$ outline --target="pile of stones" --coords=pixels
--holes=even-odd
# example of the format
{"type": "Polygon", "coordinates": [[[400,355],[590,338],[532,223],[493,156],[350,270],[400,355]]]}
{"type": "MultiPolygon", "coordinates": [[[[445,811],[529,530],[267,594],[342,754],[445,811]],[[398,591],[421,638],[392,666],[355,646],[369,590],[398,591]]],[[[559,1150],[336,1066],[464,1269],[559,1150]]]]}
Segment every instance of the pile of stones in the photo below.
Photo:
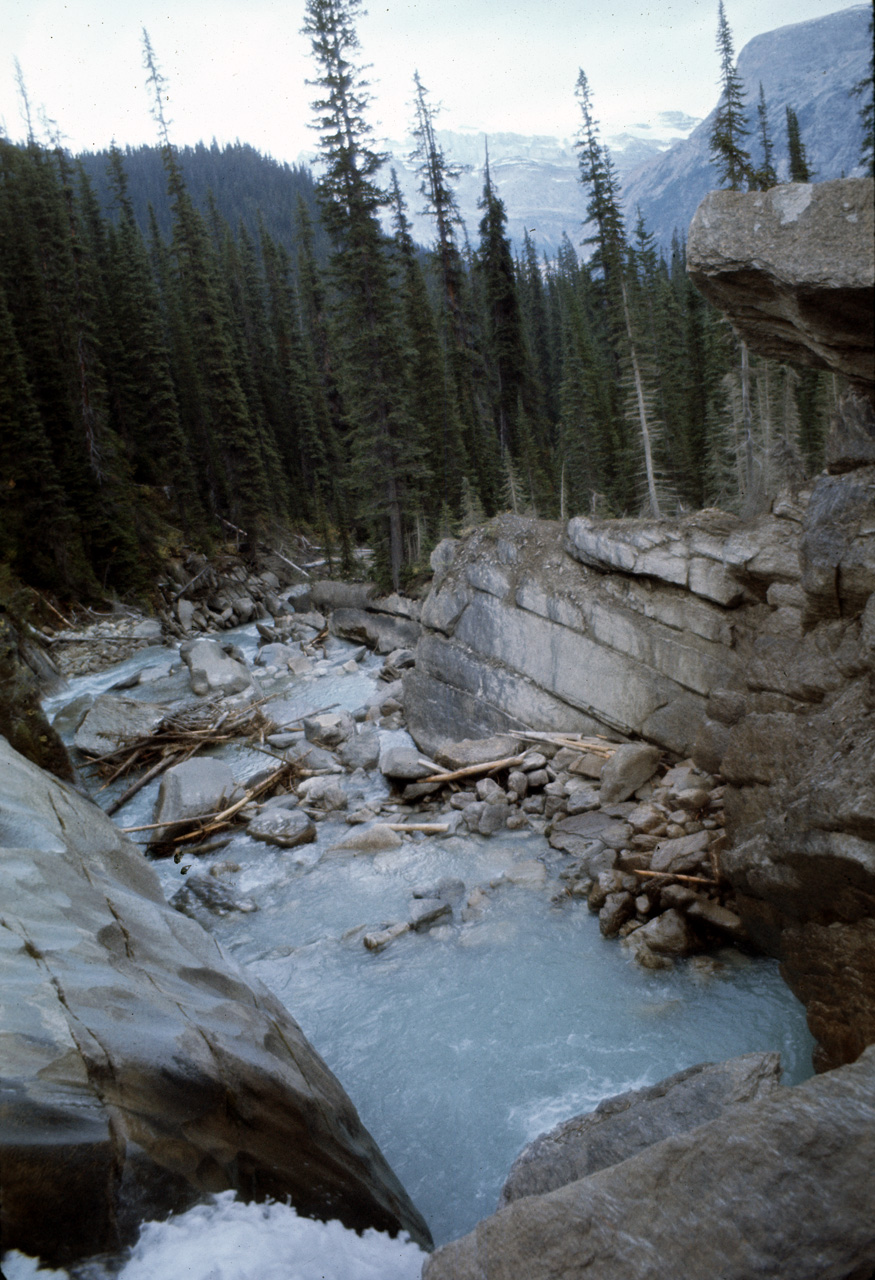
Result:
{"type": "MultiPolygon", "coordinates": [[[[287,616],[294,607],[304,609],[310,606],[307,586],[290,587],[299,575],[293,572],[275,572],[272,568],[255,569],[236,556],[220,556],[212,560],[198,553],[192,553],[183,559],[168,561],[167,580],[159,585],[164,601],[159,613],[166,632],[181,638],[186,635],[229,629],[252,622],[287,616]]],[[[276,565],[277,570],[283,569],[282,563],[276,565]]]]}
{"type": "Polygon", "coordinates": [[[527,750],[523,739],[504,735],[443,745],[432,760],[400,750],[381,760],[381,768],[400,785],[401,800],[416,803],[423,816],[448,805],[468,831],[481,835],[530,828],[547,836],[551,846],[565,855],[556,901],[584,898],[597,914],[603,935],[624,938],[640,965],[658,969],[716,942],[745,942],[744,930],[720,879],[719,858],[725,846],[724,786],[719,779],[699,771],[689,759],[669,766],[657,748],[643,743],[612,744],[599,751],[557,745],[546,738],[527,750]],[[491,776],[449,783],[431,780],[443,770],[455,771],[514,756],[514,763],[491,776]]]}

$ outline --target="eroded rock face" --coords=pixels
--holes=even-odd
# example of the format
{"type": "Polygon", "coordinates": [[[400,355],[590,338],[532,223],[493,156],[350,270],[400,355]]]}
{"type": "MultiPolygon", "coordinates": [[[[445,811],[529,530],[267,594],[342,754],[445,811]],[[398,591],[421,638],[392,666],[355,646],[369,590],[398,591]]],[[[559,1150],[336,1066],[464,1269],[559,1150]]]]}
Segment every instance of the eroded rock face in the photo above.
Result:
{"type": "MultiPolygon", "coordinates": [[[[424,751],[435,755],[443,741],[530,729],[637,735],[685,756],[691,749],[710,688],[735,681],[739,659],[726,606],[688,592],[688,552],[649,561],[639,576],[616,571],[618,559],[635,559],[641,538],[650,539],[650,521],[572,522],[567,542],[560,524],[506,515],[497,518],[454,547],[453,561],[443,556],[441,572],[422,609],[423,636],[416,649],[416,668],[404,676],[404,703],[410,731],[424,751]],[[579,551],[584,523],[591,537],[584,556],[579,551]]],[[[694,536],[712,544],[710,562],[724,581],[730,581],[719,556],[739,522],[719,513],[679,522],[675,544],[687,548],[694,536]]],[[[765,524],[733,567],[729,598],[744,599],[749,563],[762,554],[773,530],[765,524]]],[[[664,542],[675,526],[665,522],[660,536],[664,542]]]]}
{"type": "Polygon", "coordinates": [[[828,368],[870,387],[875,379],[875,187],[870,177],[813,184],[790,184],[762,192],[713,191],[701,203],[690,226],[687,245],[687,266],[697,287],[715,305],[727,313],[738,333],[761,355],[828,368]]]}
{"type": "Polygon", "coordinates": [[[593,1112],[572,1118],[534,1140],[518,1155],[500,1195],[500,1207],[526,1196],[543,1194],[621,1162],[656,1143],[711,1121],[730,1106],[767,1096],[777,1088],[781,1071],[778,1053],[752,1053],[717,1064],[700,1064],[672,1076],[651,1087],[606,1099],[593,1112]]]}
{"type": "Polygon", "coordinates": [[[869,1276],[875,1268],[875,1185],[870,1174],[875,1156],[875,1048],[870,1048],[858,1062],[790,1089],[773,1089],[755,1100],[730,1107],[717,1118],[649,1145],[624,1160],[543,1194],[524,1195],[482,1222],[468,1235],[438,1250],[424,1265],[423,1280],[575,1280],[597,1275],[600,1280],[641,1280],[681,1276],[688,1280],[749,1280],[753,1276],[791,1276],[796,1280],[869,1276]]]}
{"type": "Polygon", "coordinates": [[[875,421],[873,181],[859,178],[810,186],[791,185],[763,193],[714,192],[702,203],[690,229],[687,263],[700,290],[726,312],[738,332],[762,355],[801,360],[845,374],[855,387],[840,401],[826,446],[826,467],[802,508],[798,542],[798,577],[776,576],[765,593],[774,615],[754,633],[741,689],[714,689],[694,753],[701,767],[717,769],[727,778],[726,811],[730,845],[721,858],[749,936],[782,960],[783,975],[807,1008],[809,1024],[819,1043],[814,1060],[820,1070],[853,1060],[875,1037],[875,652],[869,638],[875,610],[875,421]]]}
{"type": "Polygon", "coordinates": [[[74,781],[74,770],[58,731],[48,723],[40,703],[40,679],[25,659],[29,656],[35,665],[38,658],[47,670],[40,675],[57,681],[57,672],[34,646],[27,646],[24,637],[4,610],[0,609],[0,734],[29,759],[67,781],[74,781]]]}
{"type": "Polygon", "coordinates": [[[282,1005],[257,980],[248,978],[197,923],[167,906],[151,867],[99,809],[34,766],[0,740],[0,960],[4,997],[2,1103],[0,1107],[0,1223],[4,1248],[17,1248],[59,1265],[130,1242],[141,1220],[183,1208],[203,1193],[233,1188],[246,1198],[289,1198],[302,1214],[339,1219],[356,1229],[407,1230],[418,1240],[428,1240],[427,1228],[360,1121],[351,1102],[282,1005]]]}

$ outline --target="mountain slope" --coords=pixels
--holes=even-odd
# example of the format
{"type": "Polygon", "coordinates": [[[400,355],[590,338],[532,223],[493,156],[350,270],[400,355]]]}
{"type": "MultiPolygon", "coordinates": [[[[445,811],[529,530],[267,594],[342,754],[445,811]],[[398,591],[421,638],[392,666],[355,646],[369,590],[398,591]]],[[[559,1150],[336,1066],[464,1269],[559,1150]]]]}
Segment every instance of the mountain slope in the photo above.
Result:
{"type": "MultiPolygon", "coordinates": [[[[458,205],[470,238],[476,243],[481,215],[477,205],[483,191],[485,150],[488,145],[491,176],[507,208],[509,237],[519,251],[526,231],[533,232],[539,251],[554,257],[565,232],[578,244],[586,200],[579,183],[578,157],[573,142],[548,136],[526,136],[513,133],[485,134],[479,131],[438,131],[438,140],[448,158],[465,168],[454,188],[458,205]]],[[[659,118],[658,128],[607,138],[620,179],[645,160],[663,154],[698,122],[678,112],[667,112],[659,118]]],[[[394,166],[410,210],[416,238],[427,245],[435,235],[432,222],[418,213],[423,204],[413,163],[408,159],[413,143],[409,138],[405,143],[389,143],[392,155],[383,177],[388,180],[389,167],[394,166]]]]}
{"type": "MultiPolygon", "coordinates": [[[[764,87],[769,125],[775,147],[779,180],[788,181],[785,109],[789,105],[797,112],[801,135],[816,181],[863,174],[859,162],[863,134],[859,118],[860,99],[849,95],[850,88],[866,74],[870,47],[868,28],[871,5],[859,5],[825,17],[787,26],[754,38],[741,50],[737,66],[746,90],[752,123],[760,81],[764,87]]],[[[684,233],[699,202],[708,191],[719,185],[714,167],[710,164],[710,135],[717,107],[685,140],[678,143],[666,154],[650,159],[631,173],[624,184],[625,207],[633,213],[639,205],[651,230],[663,246],[669,243],[675,227],[684,233]]],[[[753,132],[747,145],[756,164],[761,157],[753,132]]]]}

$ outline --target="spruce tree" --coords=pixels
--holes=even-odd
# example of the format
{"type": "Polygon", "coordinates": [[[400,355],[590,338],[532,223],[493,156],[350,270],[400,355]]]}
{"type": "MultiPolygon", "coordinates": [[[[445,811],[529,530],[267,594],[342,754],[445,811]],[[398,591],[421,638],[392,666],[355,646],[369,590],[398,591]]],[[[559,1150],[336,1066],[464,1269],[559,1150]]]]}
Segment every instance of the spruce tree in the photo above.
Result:
{"type": "Polygon", "coordinates": [[[870,15],[869,27],[870,45],[870,55],[869,72],[853,88],[851,92],[862,98],[862,104],[859,110],[859,116],[863,131],[863,141],[860,162],[868,176],[875,176],[875,42],[872,37],[875,33],[875,16],[870,15]]]}
{"type": "Polygon", "coordinates": [[[718,171],[720,183],[734,190],[741,190],[744,182],[750,178],[750,154],[744,148],[744,141],[749,132],[744,109],[743,85],[736,68],[732,37],[722,0],[718,1],[718,17],[717,49],[720,56],[722,92],[710,138],[711,156],[718,171]]]}
{"type": "Polygon", "coordinates": [[[608,340],[614,352],[625,395],[626,445],[619,470],[627,472],[637,451],[631,443],[637,433],[651,514],[657,518],[661,515],[654,462],[654,438],[657,426],[653,412],[652,371],[642,356],[639,323],[631,305],[628,273],[628,258],[619,184],[608,150],[600,144],[597,123],[594,119],[588,82],[584,72],[580,69],[576,90],[581,109],[582,126],[578,144],[581,183],[591,192],[586,213],[597,229],[596,240],[599,248],[593,262],[601,272],[605,290],[604,301],[608,340]]]}
{"type": "Polygon", "coordinates": [[[314,228],[309,210],[303,199],[299,199],[296,218],[297,248],[296,260],[300,307],[300,328],[316,429],[324,451],[327,488],[320,488],[317,493],[321,516],[320,525],[327,535],[329,511],[339,536],[344,571],[349,572],[354,564],[352,558],[354,523],[352,490],[347,462],[349,450],[347,445],[348,423],[344,408],[335,353],[331,336],[326,288],[317,264],[314,228]]]}
{"type": "Polygon", "coordinates": [[[335,330],[338,336],[339,372],[350,429],[353,473],[361,515],[375,532],[379,562],[394,587],[398,589],[405,560],[406,533],[414,513],[416,478],[422,467],[420,444],[409,415],[403,348],[389,263],[377,214],[387,201],[375,178],[384,158],[372,147],[372,130],[366,119],[370,98],[360,69],[354,62],[359,46],[355,23],[362,0],[308,0],[303,31],[309,38],[318,73],[314,84],[322,93],[313,104],[324,167],[319,187],[324,220],[334,246],[331,264],[336,301],[335,330]]]}
{"type": "Polygon", "coordinates": [[[757,108],[757,126],[762,155],[762,160],[758,169],[753,173],[751,185],[759,190],[766,190],[777,185],[777,175],[774,165],[774,148],[769,130],[767,108],[763,85],[760,80],[757,108]]]}
{"type": "MultiPolygon", "coordinates": [[[[410,354],[408,360],[409,394],[412,417],[422,438],[425,469],[422,476],[422,506],[436,532],[441,524],[446,525],[448,513],[459,509],[462,493],[462,479],[467,470],[461,430],[452,383],[416,249],[396,173],[393,168],[392,183],[395,235],[399,265],[401,304],[410,354]]],[[[450,530],[443,528],[440,536],[445,536],[450,530]]]]}
{"type": "Polygon", "coordinates": [[[192,426],[201,447],[199,461],[210,474],[210,499],[214,512],[256,539],[264,530],[271,504],[263,448],[240,384],[232,336],[232,322],[219,278],[217,257],[202,217],[195,208],[169,136],[163,101],[166,95],[164,78],[158,69],[148,35],[144,29],[144,61],[154,98],[153,112],[162,141],[162,154],[173,215],[173,305],[178,308],[192,350],[187,372],[196,383],[188,392],[188,402],[196,418],[192,426]]]}
{"type": "Polygon", "coordinates": [[[95,585],[85,562],[77,521],[70,509],[53,459],[49,442],[27,379],[24,362],[6,301],[5,292],[0,282],[0,349],[4,353],[0,365],[0,476],[0,564],[9,564],[18,577],[32,584],[58,591],[85,590],[95,585]]]}
{"type": "Polygon", "coordinates": [[[109,178],[115,197],[119,220],[110,235],[107,258],[109,332],[106,337],[114,419],[125,443],[137,483],[171,491],[174,512],[187,538],[203,533],[203,516],[191,458],[181,425],[158,297],[145,246],[135,219],[121,152],[113,146],[110,153],[109,178]]]}
{"type": "Polygon", "coordinates": [[[410,156],[420,180],[420,192],[425,202],[423,212],[434,220],[436,237],[433,252],[434,273],[437,279],[439,304],[438,319],[441,342],[445,350],[455,409],[462,431],[460,466],[473,469],[482,497],[491,505],[496,495],[489,444],[491,429],[484,390],[486,375],[472,292],[459,242],[465,231],[452,187],[463,169],[448,160],[438,140],[435,125],[438,109],[429,102],[428,91],[415,72],[414,122],[411,132],[416,144],[410,156]]]}
{"type": "Polygon", "coordinates": [[[581,130],[575,145],[579,154],[579,181],[590,191],[586,210],[587,218],[595,227],[595,234],[584,243],[595,243],[597,247],[594,263],[601,270],[608,290],[618,284],[618,277],[622,270],[625,236],[618,181],[607,151],[600,142],[598,123],[593,114],[591,95],[587,77],[580,68],[575,90],[581,112],[581,130]]]}
{"type": "Polygon", "coordinates": [[[786,111],[787,137],[791,182],[807,183],[811,181],[812,173],[808,164],[805,147],[801,139],[798,119],[795,111],[788,105],[786,111]]]}
{"type": "Polygon", "coordinates": [[[416,71],[414,75],[415,95],[415,121],[412,132],[416,145],[411,154],[420,182],[420,191],[425,200],[424,212],[434,218],[437,238],[436,252],[444,294],[454,327],[458,329],[464,342],[464,319],[462,304],[464,269],[455,234],[463,225],[452,186],[463,170],[448,161],[437,139],[435,128],[436,109],[428,101],[428,92],[416,71]]]}
{"type": "Polygon", "coordinates": [[[480,242],[476,258],[477,270],[481,280],[487,309],[490,362],[494,380],[495,425],[499,454],[503,461],[506,451],[520,444],[513,436],[517,402],[527,371],[527,359],[512,256],[506,232],[506,213],[504,205],[492,182],[487,153],[483,191],[479,204],[483,214],[480,224],[480,242]]]}

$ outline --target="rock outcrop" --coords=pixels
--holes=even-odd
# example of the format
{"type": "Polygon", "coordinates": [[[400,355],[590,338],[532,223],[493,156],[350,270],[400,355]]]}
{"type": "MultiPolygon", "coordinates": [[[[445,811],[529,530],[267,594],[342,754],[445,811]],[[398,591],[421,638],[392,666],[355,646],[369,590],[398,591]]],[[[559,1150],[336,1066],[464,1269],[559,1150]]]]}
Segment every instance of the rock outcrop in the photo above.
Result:
{"type": "Polygon", "coordinates": [[[673,1075],[655,1085],[604,1100],[593,1112],[570,1119],[530,1143],[516,1159],[500,1195],[500,1207],[525,1197],[544,1194],[616,1164],[665,1139],[685,1133],[716,1118],[728,1108],[767,1096],[779,1088],[780,1062],[778,1053],[753,1053],[716,1064],[700,1064],[673,1075]]]}
{"type": "Polygon", "coordinates": [[[22,630],[4,610],[0,607],[0,734],[27,758],[67,781],[73,781],[75,776],[72,764],[59,734],[49,725],[39,701],[46,684],[58,678],[57,670],[38,648],[28,642],[22,630]]]}
{"type": "Polygon", "coordinates": [[[505,515],[460,542],[441,544],[434,554],[435,584],[422,609],[423,633],[414,670],[404,675],[407,723],[420,748],[440,760],[441,739],[529,729],[563,729],[643,738],[727,779],[725,806],[730,845],[719,860],[749,938],[782,961],[785,977],[807,1008],[820,1069],[851,1061],[875,1038],[875,385],[872,332],[872,180],[857,180],[755,193],[717,192],[707,199],[691,230],[688,255],[703,289],[711,289],[755,350],[808,360],[848,373],[854,384],[838,404],[826,450],[827,470],[807,488],[784,492],[752,523],[712,510],[679,520],[594,520],[580,516],[562,527],[505,515]]]}
{"type": "Polygon", "coordinates": [[[815,1064],[822,1069],[852,1060],[875,1039],[875,654],[872,620],[875,616],[875,268],[872,179],[858,179],[754,193],[713,192],[703,203],[691,225],[687,256],[692,276],[704,293],[725,310],[737,331],[761,354],[807,361],[846,374],[855,390],[842,397],[827,444],[826,466],[803,509],[798,546],[799,577],[770,587],[779,627],[761,628],[755,638],[741,696],[715,687],[695,751],[698,763],[720,770],[727,779],[726,812],[730,845],[722,861],[750,936],[782,960],[785,979],[806,1005],[810,1027],[819,1042],[815,1064]]]}
{"type": "Polygon", "coordinates": [[[575,1280],[597,1275],[600,1280],[659,1280],[666,1276],[691,1280],[748,1280],[754,1276],[779,1276],[802,1280],[871,1276],[875,1270],[875,1183],[870,1175],[875,1154],[875,1048],[871,1048],[855,1063],[792,1088],[768,1090],[756,1100],[729,1107],[710,1122],[694,1126],[639,1149],[633,1140],[625,1159],[622,1144],[607,1167],[545,1193],[521,1196],[482,1222],[468,1235],[438,1250],[424,1265],[423,1280],[575,1280]]]}
{"type": "Polygon", "coordinates": [[[246,976],[197,923],[166,905],[157,879],[142,855],[95,806],[30,763],[0,739],[0,965],[3,971],[3,1077],[0,1086],[0,1220],[3,1244],[60,1266],[101,1251],[114,1252],[132,1239],[141,1220],[182,1208],[204,1193],[233,1188],[246,1199],[289,1198],[301,1214],[338,1219],[355,1229],[408,1230],[415,1239],[428,1243],[429,1231],[363,1125],[346,1094],[277,999],[256,980],[246,976]]]}
{"type": "Polygon", "coordinates": [[[875,186],[872,179],[856,178],[817,184],[790,184],[755,193],[712,191],[699,205],[688,232],[687,259],[689,274],[704,295],[729,316],[736,331],[761,355],[828,368],[870,388],[875,378],[875,186]]]}
{"type": "Polygon", "coordinates": [[[743,688],[754,636],[761,625],[783,624],[792,630],[800,626],[799,550],[805,495],[750,524],[719,511],[705,511],[678,521],[572,519],[567,526],[507,515],[495,519],[461,543],[437,548],[446,566],[448,549],[454,553],[425,602],[415,670],[405,674],[405,707],[411,732],[425,751],[437,752],[441,739],[523,729],[556,729],[640,736],[681,755],[690,754],[713,688],[743,688]]]}

